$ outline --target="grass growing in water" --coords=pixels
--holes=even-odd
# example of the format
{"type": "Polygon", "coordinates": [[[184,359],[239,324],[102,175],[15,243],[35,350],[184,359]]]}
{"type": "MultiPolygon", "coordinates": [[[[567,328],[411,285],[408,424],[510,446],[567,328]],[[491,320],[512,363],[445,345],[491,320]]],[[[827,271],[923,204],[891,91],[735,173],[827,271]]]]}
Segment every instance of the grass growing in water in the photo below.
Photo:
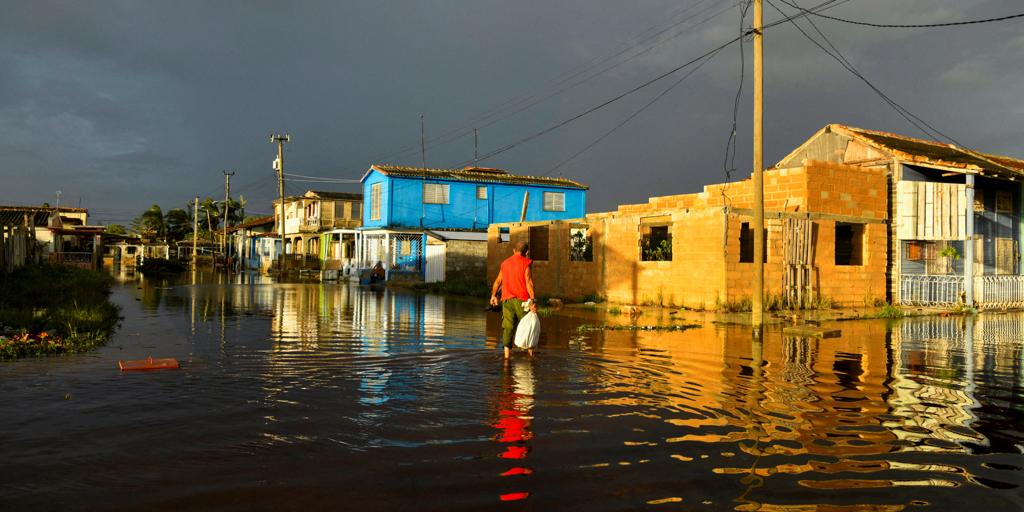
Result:
{"type": "Polygon", "coordinates": [[[448,295],[458,295],[479,298],[489,298],[490,294],[490,289],[485,281],[464,280],[450,280],[450,281],[431,283],[418,283],[412,286],[413,289],[421,292],[448,295]]]}
{"type": "Polygon", "coordinates": [[[89,350],[105,343],[120,321],[119,308],[108,300],[113,278],[104,273],[67,266],[26,266],[0,277],[0,358],[12,358],[89,350]]]}

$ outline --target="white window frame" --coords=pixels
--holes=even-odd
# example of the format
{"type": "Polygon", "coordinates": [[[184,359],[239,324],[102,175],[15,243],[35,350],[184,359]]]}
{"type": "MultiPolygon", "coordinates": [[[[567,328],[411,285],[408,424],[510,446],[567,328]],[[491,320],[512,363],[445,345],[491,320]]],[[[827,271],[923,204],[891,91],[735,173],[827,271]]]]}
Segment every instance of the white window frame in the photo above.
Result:
{"type": "Polygon", "coordinates": [[[479,200],[484,200],[488,199],[487,192],[487,186],[483,185],[477,185],[476,198],[479,200]]]}
{"type": "Polygon", "coordinates": [[[442,183],[423,183],[423,204],[449,204],[449,185],[442,183]]]}
{"type": "Polygon", "coordinates": [[[371,185],[371,205],[370,220],[381,220],[381,210],[382,188],[382,183],[378,182],[371,185]]]}
{"type": "Polygon", "coordinates": [[[565,206],[565,192],[553,192],[545,191],[543,194],[543,211],[563,212],[566,211],[565,206]]]}

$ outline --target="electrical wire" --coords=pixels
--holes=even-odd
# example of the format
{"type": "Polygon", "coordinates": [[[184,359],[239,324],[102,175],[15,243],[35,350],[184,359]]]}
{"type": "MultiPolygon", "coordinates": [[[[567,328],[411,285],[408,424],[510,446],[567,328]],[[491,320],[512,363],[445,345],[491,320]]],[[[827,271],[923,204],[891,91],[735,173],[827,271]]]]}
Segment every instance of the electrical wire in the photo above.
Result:
{"type": "MultiPolygon", "coordinates": [[[[745,81],[745,53],[744,46],[741,42],[739,46],[740,70],[737,91],[734,99],[732,120],[730,134],[727,140],[723,162],[723,169],[725,176],[725,183],[721,190],[723,201],[727,209],[730,202],[727,192],[728,187],[732,180],[732,174],[736,169],[735,165],[739,110],[745,81]]],[[[741,0],[739,27],[741,38],[746,32],[744,23],[747,14],[752,4],[752,0],[741,0]]]]}
{"type": "Polygon", "coordinates": [[[725,48],[719,48],[701,61],[692,69],[653,98],[602,135],[566,159],[560,162],[540,176],[548,176],[563,166],[581,155],[595,146],[616,131],[627,124],[636,117],[674,89],[716,56],[718,52],[725,48]]]}
{"type": "Polygon", "coordinates": [[[820,13],[807,11],[799,6],[786,0],[779,0],[792,7],[803,11],[807,14],[812,15],[831,20],[855,25],[879,28],[930,28],[960,26],[1004,21],[1024,17],[1024,13],[1021,13],[999,17],[964,21],[926,24],[881,24],[852,20],[826,15],[820,13]]]}
{"type": "MultiPolygon", "coordinates": [[[[960,146],[964,146],[951,137],[943,133],[895,101],[876,86],[854,67],[809,18],[807,20],[816,31],[835,53],[826,48],[809,34],[796,22],[794,18],[807,16],[800,7],[801,14],[790,18],[790,22],[810,41],[816,46],[839,63],[843,67],[863,82],[902,117],[930,138],[937,141],[941,137],[960,146]]],[[[786,16],[785,12],[769,0],[765,1],[784,16],[786,16]]]]}

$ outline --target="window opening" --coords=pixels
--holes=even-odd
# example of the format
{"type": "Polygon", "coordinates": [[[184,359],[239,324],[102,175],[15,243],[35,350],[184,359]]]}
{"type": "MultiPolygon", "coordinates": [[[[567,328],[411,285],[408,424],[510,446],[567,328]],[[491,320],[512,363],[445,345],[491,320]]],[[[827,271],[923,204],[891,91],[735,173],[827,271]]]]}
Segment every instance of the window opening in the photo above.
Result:
{"type": "Polygon", "coordinates": [[[577,227],[570,229],[570,261],[576,261],[589,262],[593,261],[593,245],[592,238],[589,232],[589,227],[577,227]]]}
{"type": "Polygon", "coordinates": [[[670,225],[643,225],[641,232],[641,261],[672,261],[672,234],[670,225]]]}
{"type": "Polygon", "coordinates": [[[532,260],[539,261],[548,261],[549,230],[547,226],[531,226],[529,229],[529,256],[532,260]]]}
{"type": "Polygon", "coordinates": [[[864,225],[858,224],[841,223],[837,222],[835,226],[835,265],[845,265],[858,266],[863,264],[863,243],[864,225]]]}

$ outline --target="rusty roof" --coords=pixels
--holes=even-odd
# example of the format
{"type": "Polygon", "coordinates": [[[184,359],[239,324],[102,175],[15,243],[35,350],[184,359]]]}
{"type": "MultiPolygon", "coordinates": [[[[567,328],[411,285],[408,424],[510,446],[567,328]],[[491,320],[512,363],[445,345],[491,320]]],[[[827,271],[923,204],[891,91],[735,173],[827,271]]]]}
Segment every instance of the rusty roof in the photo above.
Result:
{"type": "MultiPolygon", "coordinates": [[[[26,213],[30,216],[33,226],[45,226],[49,223],[49,218],[55,209],[54,207],[32,206],[20,206],[0,205],[0,225],[23,225],[26,213]]],[[[88,213],[88,209],[82,208],[60,207],[59,210],[64,213],[88,213]]]]}
{"type": "Polygon", "coordinates": [[[275,215],[268,215],[270,216],[265,216],[254,218],[236,225],[229,227],[228,230],[230,232],[262,225],[273,224],[275,223],[275,215]]]}
{"type": "Polygon", "coordinates": [[[988,154],[955,145],[920,139],[892,133],[865,129],[837,124],[826,127],[838,133],[844,133],[867,144],[888,152],[907,162],[916,162],[977,171],[987,171],[997,174],[1018,177],[1024,176],[1024,160],[1001,155],[988,154]]]}
{"type": "Polygon", "coordinates": [[[474,182],[519,184],[526,185],[538,185],[569,188],[588,189],[589,187],[573,180],[561,178],[516,175],[500,169],[477,167],[466,167],[459,169],[426,168],[376,164],[371,166],[367,173],[375,170],[385,175],[399,177],[423,179],[423,178],[474,182]]]}

